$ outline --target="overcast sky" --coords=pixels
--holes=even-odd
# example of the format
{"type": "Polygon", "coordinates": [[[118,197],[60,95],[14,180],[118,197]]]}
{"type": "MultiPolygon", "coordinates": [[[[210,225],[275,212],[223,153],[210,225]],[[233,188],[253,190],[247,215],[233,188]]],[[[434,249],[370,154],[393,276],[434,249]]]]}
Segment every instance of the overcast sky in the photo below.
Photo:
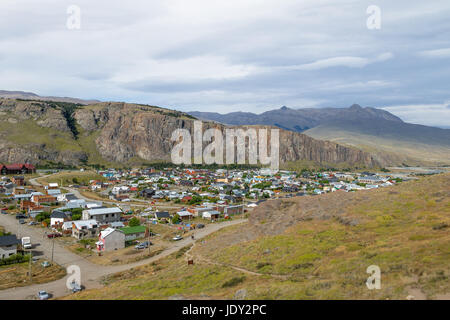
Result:
{"type": "Polygon", "coordinates": [[[314,107],[346,107],[354,104],[383,108],[410,122],[450,128],[450,1],[394,0],[368,1],[362,0],[159,0],[0,0],[0,89],[30,91],[41,95],[68,96],[80,98],[145,103],[187,111],[213,111],[217,112],[248,111],[259,113],[286,105],[291,108],[314,107]],[[369,29],[367,8],[376,4],[381,10],[381,29],[369,29]],[[81,29],[69,29],[66,21],[73,16],[67,12],[69,5],[77,5],[81,10],[81,29]]]}

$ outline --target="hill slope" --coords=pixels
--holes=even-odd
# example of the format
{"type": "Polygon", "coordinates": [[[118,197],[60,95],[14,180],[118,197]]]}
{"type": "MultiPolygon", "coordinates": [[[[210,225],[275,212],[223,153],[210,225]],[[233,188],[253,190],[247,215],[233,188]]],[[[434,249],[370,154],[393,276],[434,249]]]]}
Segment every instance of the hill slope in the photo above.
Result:
{"type": "Polygon", "coordinates": [[[394,126],[391,121],[385,120],[363,120],[361,121],[339,121],[321,124],[304,132],[305,134],[317,139],[332,141],[344,145],[356,147],[371,153],[375,155],[377,160],[386,165],[390,163],[414,165],[446,165],[450,164],[450,130],[405,123],[396,123],[394,126]]]}
{"type": "MultiPolygon", "coordinates": [[[[152,106],[122,103],[99,103],[86,106],[72,103],[0,99],[0,162],[18,162],[78,164],[129,165],[170,160],[170,154],[174,143],[170,141],[173,130],[184,128],[193,131],[193,117],[181,112],[152,106]]],[[[280,162],[306,161],[324,165],[360,166],[371,167],[379,165],[371,155],[356,149],[341,146],[331,142],[319,141],[302,134],[290,131],[280,130],[280,162]]],[[[225,126],[209,122],[203,122],[204,130],[214,127],[224,131],[225,126]]]]}

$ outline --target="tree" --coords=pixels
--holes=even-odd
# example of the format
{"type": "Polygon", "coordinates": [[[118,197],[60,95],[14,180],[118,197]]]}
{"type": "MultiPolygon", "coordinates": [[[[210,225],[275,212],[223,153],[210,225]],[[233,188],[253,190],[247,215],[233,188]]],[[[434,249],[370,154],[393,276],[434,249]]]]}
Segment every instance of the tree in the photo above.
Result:
{"type": "Polygon", "coordinates": [[[131,218],[129,222],[129,226],[132,227],[139,226],[140,224],[140,220],[138,218],[134,217],[132,218],[131,218]]]}
{"type": "Polygon", "coordinates": [[[175,214],[172,219],[172,223],[175,224],[179,223],[180,221],[181,223],[181,219],[179,215],[177,214],[175,214]]]}

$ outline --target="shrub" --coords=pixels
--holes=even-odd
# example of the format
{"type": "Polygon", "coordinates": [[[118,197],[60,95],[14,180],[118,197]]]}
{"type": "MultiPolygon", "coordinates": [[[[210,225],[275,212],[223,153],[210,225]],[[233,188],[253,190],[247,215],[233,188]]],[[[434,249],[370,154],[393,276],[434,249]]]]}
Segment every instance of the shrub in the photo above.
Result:
{"type": "Polygon", "coordinates": [[[233,278],[229,280],[224,283],[223,282],[222,288],[232,287],[237,285],[245,281],[245,276],[241,276],[243,277],[233,277],[233,278]]]}
{"type": "Polygon", "coordinates": [[[132,227],[139,226],[140,224],[140,220],[138,218],[134,217],[130,219],[129,222],[129,226],[132,227]]]}

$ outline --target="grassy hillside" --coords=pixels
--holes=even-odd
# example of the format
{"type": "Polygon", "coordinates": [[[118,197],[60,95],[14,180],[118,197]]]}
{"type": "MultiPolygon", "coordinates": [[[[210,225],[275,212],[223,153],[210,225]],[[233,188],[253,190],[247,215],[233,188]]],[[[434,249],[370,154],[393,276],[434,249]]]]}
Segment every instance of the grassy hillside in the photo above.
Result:
{"type": "Polygon", "coordinates": [[[343,121],[323,124],[303,132],[316,139],[327,140],[343,145],[355,147],[375,155],[380,162],[390,162],[400,164],[405,163],[409,165],[433,165],[437,164],[441,165],[450,164],[450,130],[434,128],[418,125],[403,123],[396,123],[393,126],[392,121],[385,121],[379,120],[375,121],[361,121],[357,122],[343,121]]]}
{"type": "Polygon", "coordinates": [[[195,260],[195,266],[187,266],[184,251],[153,264],[116,275],[107,281],[108,286],[102,289],[87,291],[72,297],[83,299],[164,299],[180,294],[187,298],[198,299],[233,298],[239,289],[245,289],[247,299],[405,299],[409,294],[418,298],[439,299],[450,298],[450,189],[450,173],[404,183],[391,188],[353,193],[337,193],[316,197],[304,197],[287,200],[266,202],[255,210],[248,224],[225,229],[208,237],[204,243],[197,243],[187,254],[195,260]],[[381,290],[368,290],[365,284],[368,275],[365,270],[371,265],[378,265],[381,270],[381,290]],[[269,221],[270,217],[276,217],[277,221],[269,221]]]}
{"type": "Polygon", "coordinates": [[[92,180],[105,181],[107,179],[93,171],[64,171],[50,176],[37,179],[38,182],[44,185],[51,183],[57,183],[61,185],[62,182],[64,186],[75,184],[79,184],[86,185],[92,180]]]}

